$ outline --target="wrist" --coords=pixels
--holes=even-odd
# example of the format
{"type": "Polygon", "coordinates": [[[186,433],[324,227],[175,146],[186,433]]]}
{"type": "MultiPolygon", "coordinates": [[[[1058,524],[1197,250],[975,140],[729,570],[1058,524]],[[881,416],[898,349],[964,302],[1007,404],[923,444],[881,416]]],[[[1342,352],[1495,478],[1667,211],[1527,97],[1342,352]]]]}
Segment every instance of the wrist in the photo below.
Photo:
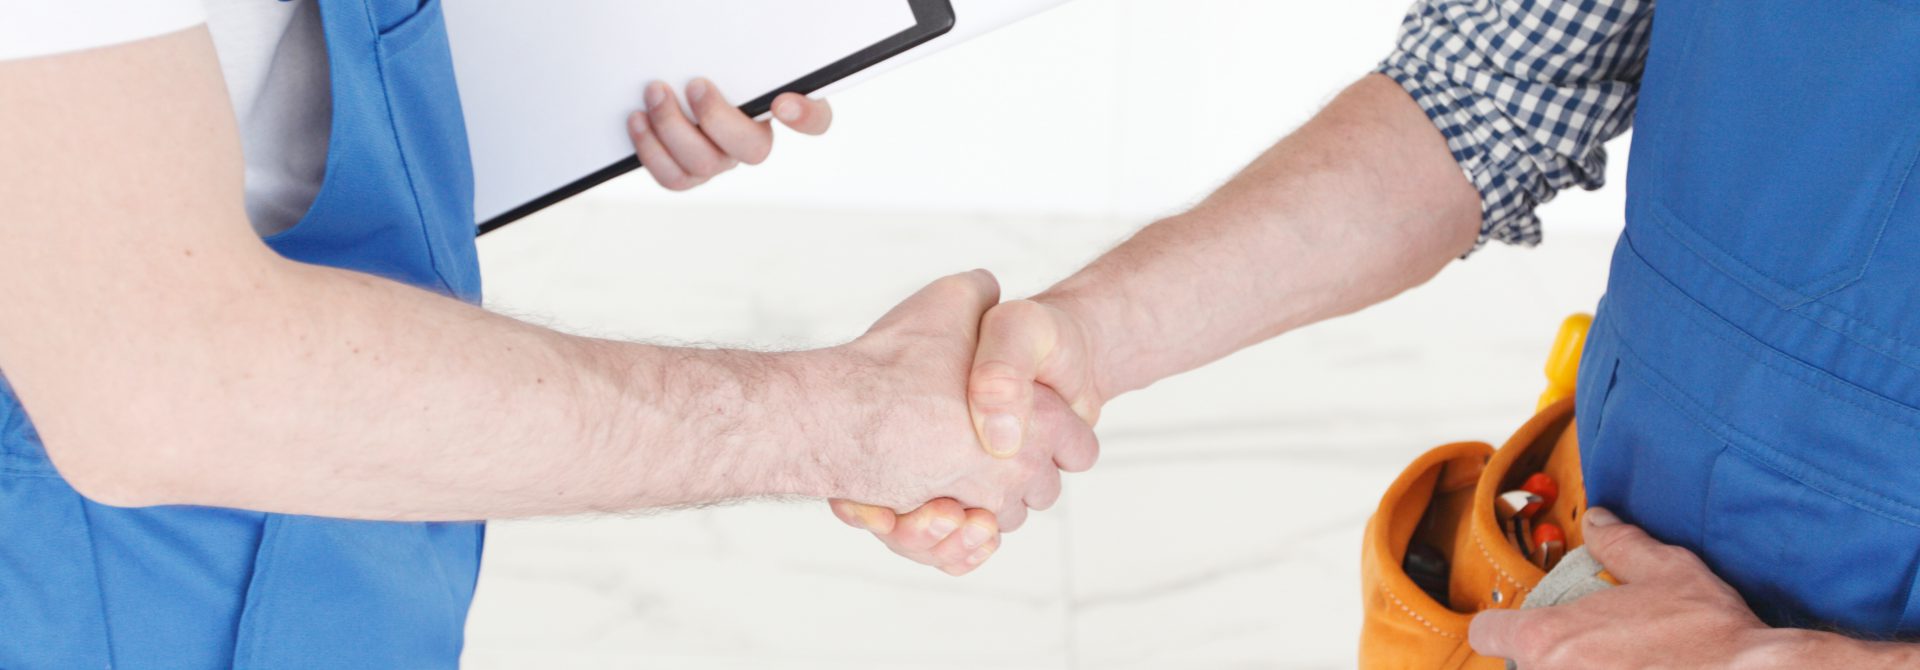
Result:
{"type": "Polygon", "coordinates": [[[1920,662],[1920,645],[1860,640],[1830,632],[1784,628],[1755,630],[1740,655],[1729,666],[1743,670],[1766,670],[1813,667],[1905,667],[1920,662]]]}
{"type": "Polygon", "coordinates": [[[608,387],[605,392],[590,390],[582,397],[605,400],[579,403],[584,408],[604,405],[606,412],[581,415],[597,445],[582,464],[595,470],[608,498],[595,509],[621,510],[719,502],[754,497],[814,495],[822,487],[814,466],[818,422],[808,413],[820,386],[810,374],[802,354],[664,347],[580,338],[578,369],[599,371],[585,376],[588,389],[608,387]]]}
{"type": "Polygon", "coordinates": [[[1059,337],[1071,340],[1055,345],[1074,349],[1082,359],[1079,363],[1085,369],[1087,389],[1083,393],[1095,411],[1119,394],[1145,387],[1151,380],[1136,382],[1129,373],[1133,372],[1127,361],[1113,357],[1113,343],[1108,334],[1111,318],[1103,318],[1096,301],[1070,288],[1056,287],[1029,299],[1055,312],[1059,337]]]}
{"type": "Polygon", "coordinates": [[[780,378],[794,386],[793,402],[789,404],[795,432],[787,469],[794,489],[785,493],[809,497],[863,500],[872,488],[870,442],[880,418],[874,396],[879,390],[873,379],[874,362],[858,349],[858,342],[828,348],[779,355],[780,378]]]}

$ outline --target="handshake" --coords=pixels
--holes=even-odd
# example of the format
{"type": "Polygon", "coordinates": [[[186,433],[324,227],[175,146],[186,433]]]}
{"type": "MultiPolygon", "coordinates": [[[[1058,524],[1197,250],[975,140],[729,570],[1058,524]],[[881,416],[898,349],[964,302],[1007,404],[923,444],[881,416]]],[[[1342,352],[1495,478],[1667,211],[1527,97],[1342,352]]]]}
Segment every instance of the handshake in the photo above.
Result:
{"type": "MultiPolygon", "coordinates": [[[[829,498],[834,514],[850,525],[874,532],[893,552],[957,576],[972,571],[998,549],[1000,532],[1018,529],[1030,510],[1049,509],[1061,495],[1062,473],[1086,471],[1096,460],[1099,446],[1091,428],[1104,398],[1090,362],[1094,350],[1089,334],[1068,312],[1038,301],[999,302],[998,282],[983,269],[939,279],[898,305],[857,340],[839,347],[797,354],[804,395],[819,393],[834,399],[809,442],[817,446],[805,492],[829,498]]],[[[818,407],[822,397],[802,401],[818,407]]]]}

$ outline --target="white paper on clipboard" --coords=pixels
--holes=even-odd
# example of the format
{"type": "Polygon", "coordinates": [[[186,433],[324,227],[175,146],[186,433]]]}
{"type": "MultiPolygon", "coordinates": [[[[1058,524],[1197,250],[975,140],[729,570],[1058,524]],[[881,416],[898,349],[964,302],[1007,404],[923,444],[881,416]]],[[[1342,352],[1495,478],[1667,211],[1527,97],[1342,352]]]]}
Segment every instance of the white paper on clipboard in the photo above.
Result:
{"type": "MultiPolygon", "coordinates": [[[[443,6],[473,161],[476,220],[482,223],[553,194],[558,189],[630,157],[633,151],[626,129],[626,115],[643,107],[643,86],[657,79],[681,88],[695,77],[707,77],[737,105],[770,92],[915,25],[914,13],[906,0],[570,0],[559,2],[507,2],[496,0],[445,0],[443,6]]],[[[813,93],[824,95],[1062,3],[1066,0],[951,0],[956,23],[948,33],[813,93]]]]}
{"type": "Polygon", "coordinates": [[[954,28],[945,34],[876,66],[841,80],[814,93],[811,97],[823,97],[856,85],[902,66],[950,47],[1064,4],[1069,0],[951,0],[956,20],[954,28]]]}
{"type": "Polygon", "coordinates": [[[632,154],[624,120],[630,112],[643,106],[643,87],[660,79],[680,87],[696,76],[706,76],[733,99],[749,100],[915,24],[911,8],[904,0],[606,0],[548,2],[448,1],[443,6],[474,166],[476,218],[485,221],[632,154]]]}

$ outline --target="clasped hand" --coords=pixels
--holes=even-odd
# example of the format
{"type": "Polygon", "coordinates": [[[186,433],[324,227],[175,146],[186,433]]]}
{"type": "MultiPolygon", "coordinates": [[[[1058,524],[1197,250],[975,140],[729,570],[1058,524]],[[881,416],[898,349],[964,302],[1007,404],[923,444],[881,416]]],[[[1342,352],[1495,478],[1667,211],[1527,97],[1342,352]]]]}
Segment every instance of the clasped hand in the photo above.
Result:
{"type": "MultiPolygon", "coordinates": [[[[1029,510],[1046,510],[1060,497],[1061,473],[1090,469],[1099,451],[1091,429],[1103,401],[1089,359],[1093,352],[1086,330],[1056,306],[1025,300],[999,304],[999,286],[988,272],[977,271],[940,279],[890,312],[859,340],[834,350],[828,372],[835,382],[873,395],[850,404],[858,408],[882,408],[867,416],[839,417],[868,428],[838,462],[820,464],[835,473],[833,510],[845,523],[872,531],[894,552],[958,576],[970,572],[999,548],[999,533],[1020,528],[1029,510]]],[[[707,80],[697,79],[686,87],[687,115],[671,87],[657,81],[644,89],[645,107],[629,116],[628,133],[646,171],[671,191],[691,189],[743,163],[753,165],[767,159],[773,140],[771,124],[747,117],[707,80]]],[[[773,100],[772,115],[788,127],[810,136],[825,132],[833,114],[827,103],[788,92],[773,100]]]]}
{"type": "Polygon", "coordinates": [[[899,305],[859,339],[843,347],[846,382],[878,396],[856,405],[881,408],[874,417],[857,417],[856,424],[873,426],[859,452],[869,459],[862,463],[833,465],[851,481],[830,504],[836,515],[850,525],[871,531],[896,553],[957,576],[974,570],[998,549],[1001,532],[1020,528],[1030,510],[1047,510],[1061,496],[1061,473],[1090,469],[1099,449],[1091,428],[1101,401],[1093,375],[1088,370],[1085,332],[1062,311],[1030,300],[999,304],[998,286],[991,274],[979,270],[941,279],[899,305]]]}

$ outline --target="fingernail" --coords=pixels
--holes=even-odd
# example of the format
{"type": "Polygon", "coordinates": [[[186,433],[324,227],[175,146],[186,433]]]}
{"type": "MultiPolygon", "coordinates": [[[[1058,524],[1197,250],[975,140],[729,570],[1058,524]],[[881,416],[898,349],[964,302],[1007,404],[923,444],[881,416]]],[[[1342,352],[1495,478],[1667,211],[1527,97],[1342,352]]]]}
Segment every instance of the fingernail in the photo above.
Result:
{"type": "Polygon", "coordinates": [[[989,548],[983,547],[973,553],[967,557],[966,562],[970,565],[978,565],[986,560],[993,554],[993,549],[989,548]]]}
{"type": "Polygon", "coordinates": [[[709,91],[709,85],[705,79],[695,79],[687,86],[686,91],[688,97],[691,102],[699,103],[709,91]]]}
{"type": "Polygon", "coordinates": [[[668,94],[667,86],[662,82],[655,81],[647,86],[645,94],[645,99],[647,104],[650,109],[659,107],[665,100],[668,94]]]}
{"type": "Polygon", "coordinates": [[[1603,527],[1613,525],[1621,521],[1612,513],[1602,508],[1591,508],[1585,514],[1585,522],[1592,527],[1603,527]]]}
{"type": "Polygon", "coordinates": [[[782,120],[791,122],[799,120],[801,113],[801,108],[800,104],[791,100],[783,100],[775,105],[775,115],[782,120]]]}
{"type": "Polygon", "coordinates": [[[863,525],[865,530],[872,532],[879,532],[883,527],[882,510],[865,506],[859,506],[855,508],[855,513],[863,525]]]}
{"type": "Polygon", "coordinates": [[[641,112],[635,112],[629,116],[629,123],[631,132],[636,135],[645,135],[649,130],[649,125],[645,114],[641,112]]]}
{"type": "Polygon", "coordinates": [[[929,523],[928,529],[930,533],[937,537],[943,538],[949,535],[959,527],[956,521],[946,517],[937,517],[929,523]]]}
{"type": "Polygon", "coordinates": [[[996,414],[986,418],[983,425],[988,452],[1002,456],[1014,454],[1020,449],[1022,436],[1022,425],[1018,418],[1009,414],[996,414]]]}
{"type": "Polygon", "coordinates": [[[982,546],[992,535],[991,529],[975,524],[968,524],[963,532],[962,539],[963,546],[968,549],[973,549],[982,546]]]}

